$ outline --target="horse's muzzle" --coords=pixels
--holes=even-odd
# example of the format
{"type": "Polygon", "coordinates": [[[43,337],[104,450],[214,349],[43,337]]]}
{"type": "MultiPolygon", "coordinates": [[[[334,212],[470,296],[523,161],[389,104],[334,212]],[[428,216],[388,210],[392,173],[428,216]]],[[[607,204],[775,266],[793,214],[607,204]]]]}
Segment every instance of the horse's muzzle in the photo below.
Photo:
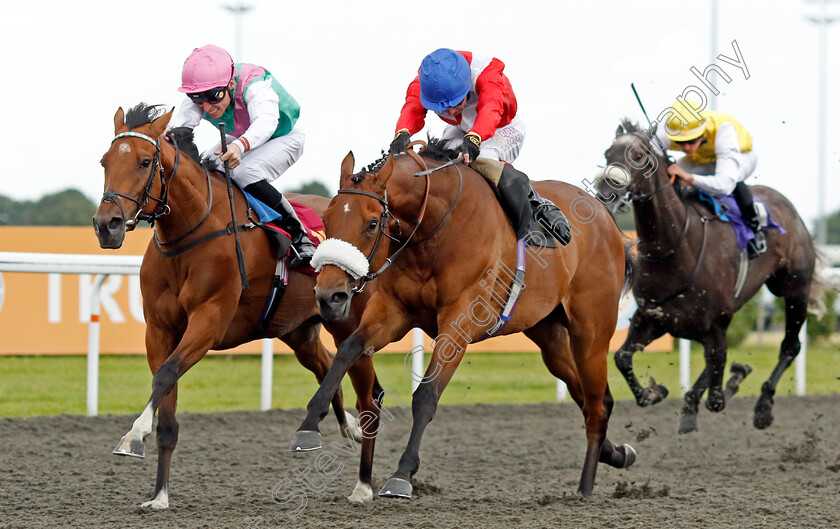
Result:
{"type": "Polygon", "coordinates": [[[93,226],[101,248],[108,249],[116,249],[121,247],[125,237],[126,230],[125,221],[120,217],[101,215],[98,213],[93,218],[93,226]]]}
{"type": "Polygon", "coordinates": [[[328,321],[343,321],[347,319],[349,315],[352,298],[349,293],[343,290],[337,290],[329,289],[325,290],[319,289],[316,285],[315,290],[316,301],[321,317],[328,321]]]}

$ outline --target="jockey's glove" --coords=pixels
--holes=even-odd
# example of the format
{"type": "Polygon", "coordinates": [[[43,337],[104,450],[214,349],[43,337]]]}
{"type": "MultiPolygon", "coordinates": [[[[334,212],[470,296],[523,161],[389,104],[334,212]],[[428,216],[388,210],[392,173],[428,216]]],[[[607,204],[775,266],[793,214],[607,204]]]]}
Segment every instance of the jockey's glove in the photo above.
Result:
{"type": "Polygon", "coordinates": [[[397,154],[405,152],[407,147],[410,142],[410,138],[411,136],[408,130],[402,129],[397,131],[390,145],[389,152],[392,154],[397,154]]]}
{"type": "Polygon", "coordinates": [[[469,155],[470,161],[474,161],[478,156],[480,152],[481,139],[479,135],[471,132],[465,135],[461,147],[457,150],[463,153],[469,155]]]}

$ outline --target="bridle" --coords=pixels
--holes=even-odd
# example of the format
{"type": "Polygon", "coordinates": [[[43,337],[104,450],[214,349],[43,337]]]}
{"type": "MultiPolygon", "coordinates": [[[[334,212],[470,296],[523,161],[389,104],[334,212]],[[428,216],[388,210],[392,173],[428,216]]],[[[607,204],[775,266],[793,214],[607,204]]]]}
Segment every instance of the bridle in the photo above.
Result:
{"type": "MultiPolygon", "coordinates": [[[[168,204],[168,187],[164,168],[160,161],[160,147],[158,141],[142,133],[128,131],[116,135],[112,141],[112,145],[119,139],[126,137],[136,137],[152,143],[155,147],[155,152],[151,165],[148,179],[141,195],[137,198],[109,189],[104,192],[100,203],[112,202],[117,205],[128,231],[134,229],[139,221],[146,221],[153,225],[156,220],[170,212],[170,208],[168,204]],[[126,220],[123,208],[117,199],[118,197],[133,201],[138,207],[134,218],[126,220]],[[161,182],[161,197],[152,197],[151,192],[155,177],[159,171],[161,182]],[[150,199],[158,204],[150,214],[142,213],[150,199]]],[[[176,147],[176,161],[171,176],[174,177],[178,164],[178,152],[176,147]]]]}
{"type": "Polygon", "coordinates": [[[396,258],[407,246],[419,244],[435,235],[442,227],[449,217],[460,197],[463,184],[463,174],[454,162],[461,159],[452,160],[434,169],[428,170],[425,163],[409,145],[406,151],[424,170],[414,174],[415,177],[423,176],[425,180],[425,186],[424,195],[420,211],[413,230],[404,241],[400,241],[401,232],[399,219],[390,211],[386,189],[381,196],[367,191],[352,189],[339,189],[337,194],[352,194],[364,196],[377,200],[383,209],[378,221],[377,229],[378,233],[372,249],[367,257],[369,267],[372,265],[380,246],[383,236],[396,243],[401,245],[395,252],[386,258],[385,263],[377,270],[358,278],[357,283],[351,290],[354,295],[361,293],[367,283],[380,275],[391,266],[396,258]],[[422,223],[426,212],[430,190],[430,174],[450,166],[454,165],[459,175],[459,187],[456,195],[437,227],[419,240],[412,240],[422,223]],[[389,233],[388,224],[388,219],[393,219],[397,225],[398,235],[394,236],[389,233]]]}
{"type": "MultiPolygon", "coordinates": [[[[109,189],[104,192],[100,203],[113,202],[119,209],[127,231],[133,230],[137,225],[138,221],[146,221],[153,227],[156,220],[172,212],[168,202],[170,185],[176,174],[179,167],[180,153],[176,140],[171,137],[166,138],[173,144],[175,152],[175,159],[171,173],[168,179],[160,159],[161,152],[159,142],[147,135],[138,132],[128,131],[116,135],[112,141],[112,146],[119,138],[130,137],[136,137],[152,143],[156,149],[151,165],[148,179],[141,195],[137,198],[109,189]],[[135,216],[131,219],[126,220],[123,208],[117,198],[123,198],[135,203],[138,207],[135,216]],[[156,175],[160,176],[161,187],[160,197],[151,196],[156,175]],[[152,212],[147,214],[142,213],[150,200],[158,203],[152,212]]],[[[208,195],[207,208],[201,220],[187,232],[169,241],[160,241],[155,231],[154,238],[154,243],[162,253],[167,254],[161,247],[174,244],[181,241],[196,231],[208,219],[212,206],[212,187],[209,172],[205,169],[207,179],[208,195]]]]}
{"type": "MultiPolygon", "coordinates": [[[[707,238],[707,223],[712,219],[708,219],[698,212],[702,228],[702,236],[700,250],[688,282],[681,288],[667,295],[651,301],[656,304],[660,304],[681,294],[691,286],[700,269],[705,253],[707,238]]],[[[684,225],[677,241],[671,249],[659,255],[648,254],[639,250],[638,254],[641,259],[654,263],[661,262],[675,255],[685,242],[690,226],[691,215],[686,205],[684,225]]],[[[640,194],[628,189],[627,195],[635,206],[653,197],[663,190],[673,186],[674,179],[672,178],[663,183],[659,183],[652,191],[640,194]]],[[[649,147],[642,149],[646,161],[635,170],[641,170],[650,167],[657,167],[650,160],[651,152],[649,147]]],[[[645,135],[639,132],[633,132],[628,133],[644,141],[648,141],[645,135]]],[[[665,160],[672,164],[676,162],[669,157],[665,160]]]]}

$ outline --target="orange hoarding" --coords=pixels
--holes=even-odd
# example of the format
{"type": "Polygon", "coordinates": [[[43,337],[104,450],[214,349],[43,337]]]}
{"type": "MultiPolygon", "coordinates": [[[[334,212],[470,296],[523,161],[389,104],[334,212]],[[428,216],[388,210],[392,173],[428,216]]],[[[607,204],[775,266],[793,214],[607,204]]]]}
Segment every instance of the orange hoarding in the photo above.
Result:
{"type": "MultiPolygon", "coordinates": [[[[84,354],[87,349],[90,315],[89,298],[94,278],[92,274],[60,274],[0,272],[0,355],[19,354],[84,354]]],[[[70,254],[123,255],[143,255],[153,232],[147,228],[139,228],[127,235],[123,248],[116,250],[100,250],[92,228],[74,227],[1,227],[0,232],[0,251],[70,254]]],[[[100,349],[103,354],[145,353],[144,326],[138,276],[113,275],[106,279],[101,290],[100,335],[100,349]]],[[[470,345],[467,351],[518,352],[537,351],[536,346],[520,334],[495,338],[470,345]]],[[[626,321],[633,307],[625,307],[616,333],[611,344],[611,350],[617,349],[626,335],[626,321]]],[[[411,334],[401,341],[387,347],[385,351],[406,353],[412,348],[411,334]]],[[[258,341],[235,348],[234,353],[259,353],[262,345],[258,341]]],[[[667,336],[651,344],[649,351],[673,348],[672,338],[667,336]]],[[[275,351],[281,353],[290,352],[283,342],[275,341],[275,351]]],[[[334,350],[333,340],[325,333],[323,338],[329,349],[334,350]]],[[[427,351],[432,341],[426,336],[427,351]]]]}

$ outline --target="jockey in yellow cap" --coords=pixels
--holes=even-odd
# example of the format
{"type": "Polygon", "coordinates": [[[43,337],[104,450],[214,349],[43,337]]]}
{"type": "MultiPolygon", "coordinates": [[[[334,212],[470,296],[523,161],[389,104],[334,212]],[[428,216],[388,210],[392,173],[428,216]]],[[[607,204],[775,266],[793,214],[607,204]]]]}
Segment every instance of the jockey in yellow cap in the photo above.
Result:
{"type": "Polygon", "coordinates": [[[726,113],[702,109],[700,104],[687,100],[678,100],[670,109],[668,121],[659,124],[656,129],[653,147],[658,154],[663,154],[663,148],[685,152],[685,156],[667,169],[671,177],[678,177],[688,184],[713,195],[724,196],[732,194],[746,223],[755,233],[755,238],[748,244],[748,255],[753,259],[767,250],[765,235],[760,229],[760,219],[750,189],[744,182],[756,170],[757,158],[752,146],[752,138],[745,128],[733,117],[726,113]]]}

